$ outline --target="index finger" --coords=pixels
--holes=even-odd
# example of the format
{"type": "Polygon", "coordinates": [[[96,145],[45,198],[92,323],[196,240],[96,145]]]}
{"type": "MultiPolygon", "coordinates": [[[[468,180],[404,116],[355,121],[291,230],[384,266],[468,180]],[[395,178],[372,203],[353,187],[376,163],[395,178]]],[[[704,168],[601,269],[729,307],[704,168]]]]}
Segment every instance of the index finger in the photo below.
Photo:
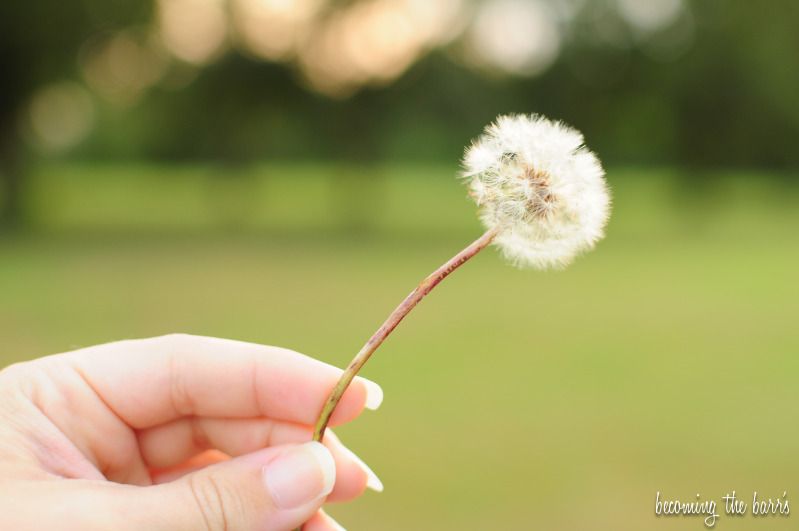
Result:
{"type": "MultiPolygon", "coordinates": [[[[135,429],[152,427],[181,417],[194,416],[232,418],[265,417],[308,425],[313,424],[330,392],[341,375],[340,369],[287,349],[217,338],[177,334],[148,339],[129,340],[92,347],[64,354],[101,398],[122,420],[135,429]]],[[[376,383],[357,377],[345,393],[333,416],[331,424],[340,424],[355,419],[364,408],[376,409],[382,400],[382,391],[376,383]]]]}

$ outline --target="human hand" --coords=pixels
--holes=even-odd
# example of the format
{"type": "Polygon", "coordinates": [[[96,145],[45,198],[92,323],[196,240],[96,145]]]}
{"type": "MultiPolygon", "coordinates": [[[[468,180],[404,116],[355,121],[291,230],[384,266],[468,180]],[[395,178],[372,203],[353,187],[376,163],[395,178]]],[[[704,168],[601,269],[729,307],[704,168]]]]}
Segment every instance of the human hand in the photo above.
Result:
{"type": "MultiPolygon", "coordinates": [[[[314,420],[342,371],[289,350],[228,340],[182,335],[169,336],[112,343],[13,365],[0,372],[0,529],[18,530],[107,531],[196,531],[281,531],[303,525],[305,531],[323,531],[343,529],[320,509],[324,502],[352,500],[368,487],[381,491],[383,486],[373,472],[329,431],[323,444],[310,442],[314,420]]],[[[382,400],[381,388],[368,380],[356,377],[331,419],[334,425],[354,420],[364,408],[376,409],[382,400]]]]}

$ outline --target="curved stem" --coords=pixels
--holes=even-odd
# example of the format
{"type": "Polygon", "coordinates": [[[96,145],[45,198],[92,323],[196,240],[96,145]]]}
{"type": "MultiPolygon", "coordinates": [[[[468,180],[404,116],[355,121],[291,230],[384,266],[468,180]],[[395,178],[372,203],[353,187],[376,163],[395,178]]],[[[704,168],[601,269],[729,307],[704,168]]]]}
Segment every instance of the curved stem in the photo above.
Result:
{"type": "Polygon", "coordinates": [[[402,302],[389,316],[386,320],[361,349],[345,370],[325,403],[315,426],[313,439],[321,442],[330,418],[345,391],[359,371],[377,349],[408,313],[438,284],[451,273],[491,243],[497,233],[497,229],[491,229],[453,257],[421,282],[402,302]]]}

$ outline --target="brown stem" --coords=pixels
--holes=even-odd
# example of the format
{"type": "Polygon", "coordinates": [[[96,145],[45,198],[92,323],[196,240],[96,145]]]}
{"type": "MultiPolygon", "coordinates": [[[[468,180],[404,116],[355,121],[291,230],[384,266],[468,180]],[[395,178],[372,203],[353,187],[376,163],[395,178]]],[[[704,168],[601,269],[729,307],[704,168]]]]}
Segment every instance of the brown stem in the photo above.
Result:
{"type": "Polygon", "coordinates": [[[402,320],[432,289],[451,273],[491,243],[497,233],[497,229],[491,229],[453,257],[425,279],[405,298],[361,349],[345,370],[329,396],[316,423],[313,439],[321,442],[330,418],[346,389],[364,364],[402,320]]]}

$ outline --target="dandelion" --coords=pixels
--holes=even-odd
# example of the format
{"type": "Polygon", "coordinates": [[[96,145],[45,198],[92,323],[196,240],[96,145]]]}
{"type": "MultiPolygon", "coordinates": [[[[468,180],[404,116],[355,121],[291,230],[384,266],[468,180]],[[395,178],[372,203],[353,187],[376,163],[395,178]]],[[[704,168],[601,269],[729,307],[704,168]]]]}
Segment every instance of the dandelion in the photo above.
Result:
{"type": "Polygon", "coordinates": [[[537,115],[500,116],[466,151],[462,176],[467,182],[470,194],[477,204],[486,232],[427,277],[406,297],[361,349],[343,373],[324,406],[314,430],[314,440],[321,441],[330,417],[344,392],[363,365],[407,314],[443,279],[493,242],[515,265],[539,268],[564,267],[579,253],[592,248],[601,237],[609,214],[610,200],[601,165],[596,156],[584,146],[581,132],[537,115]]]}
{"type": "Polygon", "coordinates": [[[494,242],[508,259],[517,265],[544,268],[565,266],[580,252],[592,248],[602,236],[609,212],[609,197],[601,164],[595,155],[584,146],[583,137],[578,131],[540,116],[500,116],[467,150],[463,163],[463,177],[467,182],[470,194],[479,207],[481,220],[490,231],[496,231],[494,242]]]}

